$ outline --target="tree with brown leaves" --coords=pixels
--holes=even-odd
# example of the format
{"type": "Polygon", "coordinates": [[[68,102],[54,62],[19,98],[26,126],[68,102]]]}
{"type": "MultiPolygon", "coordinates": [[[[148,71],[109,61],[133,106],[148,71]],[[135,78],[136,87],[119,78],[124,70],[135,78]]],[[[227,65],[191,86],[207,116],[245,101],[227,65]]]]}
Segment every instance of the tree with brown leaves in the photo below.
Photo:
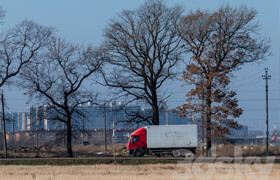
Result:
{"type": "Polygon", "coordinates": [[[259,25],[255,20],[257,12],[244,6],[237,8],[233,8],[229,6],[224,6],[217,11],[211,12],[199,10],[195,12],[192,12],[185,16],[178,28],[179,33],[188,52],[191,53],[191,60],[183,74],[182,79],[187,83],[195,86],[186,95],[188,102],[178,109],[182,116],[186,116],[190,113],[195,113],[200,114],[202,118],[205,112],[206,124],[202,128],[206,127],[206,145],[207,155],[211,157],[211,146],[212,136],[221,136],[229,132],[229,128],[237,128],[241,126],[233,119],[239,117],[242,113],[242,109],[238,107],[238,101],[236,98],[236,92],[228,88],[232,72],[237,70],[247,63],[254,62],[266,58],[270,53],[270,47],[267,40],[258,34],[259,25]],[[205,103],[200,103],[201,98],[205,99],[205,103]]]}

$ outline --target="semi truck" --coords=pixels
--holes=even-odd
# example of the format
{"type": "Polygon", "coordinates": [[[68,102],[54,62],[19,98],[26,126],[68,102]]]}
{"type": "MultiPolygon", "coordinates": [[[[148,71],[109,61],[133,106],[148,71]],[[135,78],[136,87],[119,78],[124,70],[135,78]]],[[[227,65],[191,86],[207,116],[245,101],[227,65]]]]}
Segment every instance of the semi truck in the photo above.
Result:
{"type": "Polygon", "coordinates": [[[159,156],[163,154],[172,154],[174,157],[183,156],[188,152],[195,153],[195,149],[196,149],[198,145],[197,136],[197,125],[154,125],[142,127],[136,130],[130,134],[129,140],[127,144],[127,150],[130,155],[134,155],[136,157],[141,157],[145,154],[152,155],[157,155],[159,156]]]}

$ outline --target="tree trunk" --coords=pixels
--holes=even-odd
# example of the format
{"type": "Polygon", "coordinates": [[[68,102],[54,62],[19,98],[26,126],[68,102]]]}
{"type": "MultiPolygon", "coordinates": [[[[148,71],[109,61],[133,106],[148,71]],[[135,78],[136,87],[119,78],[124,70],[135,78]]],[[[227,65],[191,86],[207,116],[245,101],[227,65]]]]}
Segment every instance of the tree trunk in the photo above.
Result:
{"type": "Polygon", "coordinates": [[[211,145],[212,140],[211,127],[211,82],[207,87],[206,102],[206,106],[207,104],[206,109],[206,152],[208,157],[211,157],[212,156],[211,149],[212,143],[211,145]]]}
{"type": "Polygon", "coordinates": [[[159,111],[158,106],[154,107],[153,108],[153,125],[159,125],[159,111]]]}
{"type": "Polygon", "coordinates": [[[152,91],[152,98],[153,108],[152,106],[153,112],[153,117],[152,121],[153,125],[159,125],[159,110],[158,105],[157,94],[156,90],[154,91],[152,91]]]}
{"type": "Polygon", "coordinates": [[[205,156],[204,148],[205,146],[205,91],[203,88],[203,91],[201,95],[202,103],[203,106],[201,118],[202,119],[201,126],[201,132],[202,148],[202,156],[205,156]]]}
{"type": "Polygon", "coordinates": [[[72,138],[72,131],[71,120],[71,116],[68,115],[67,120],[67,124],[66,122],[67,128],[67,149],[68,155],[69,157],[73,157],[72,148],[72,140],[71,142],[72,138]]]}

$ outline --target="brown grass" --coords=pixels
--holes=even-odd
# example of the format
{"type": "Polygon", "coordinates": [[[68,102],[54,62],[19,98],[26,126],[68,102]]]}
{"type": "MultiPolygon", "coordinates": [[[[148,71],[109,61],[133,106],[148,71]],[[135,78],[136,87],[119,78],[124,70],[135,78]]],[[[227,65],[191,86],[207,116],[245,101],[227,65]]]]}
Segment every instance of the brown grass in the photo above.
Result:
{"type": "MultiPolygon", "coordinates": [[[[67,156],[67,151],[66,147],[58,146],[42,146],[38,148],[37,148],[33,146],[29,146],[31,147],[21,147],[10,149],[8,151],[9,157],[63,157],[67,156]]],[[[109,145],[107,146],[107,150],[108,151],[104,152],[104,145],[97,145],[91,144],[86,146],[82,145],[73,145],[72,149],[74,157],[93,157],[99,154],[108,155],[112,155],[113,153],[113,145],[109,145]]],[[[114,148],[115,155],[125,155],[126,144],[116,144],[115,143],[114,148]]],[[[0,151],[0,157],[4,157],[4,150],[0,151]]]]}
{"type": "MultiPolygon", "coordinates": [[[[231,156],[229,157],[238,156],[244,156],[242,157],[251,156],[261,156],[265,155],[265,145],[256,145],[252,146],[248,145],[242,145],[222,144],[219,145],[213,145],[213,149],[212,152],[213,156],[220,157],[231,156]]],[[[63,157],[67,156],[67,148],[60,146],[43,146],[37,149],[34,147],[16,148],[8,151],[10,157],[63,157]]],[[[113,155],[113,145],[111,144],[107,146],[107,150],[108,151],[104,152],[104,145],[99,145],[91,144],[86,146],[82,145],[73,145],[73,153],[74,157],[94,157],[100,155],[113,155]]],[[[115,156],[125,155],[126,144],[114,144],[115,151],[115,156]]],[[[270,146],[269,149],[270,155],[275,156],[280,156],[280,146],[270,146]]],[[[201,154],[201,148],[198,148],[195,155],[200,156],[201,154]]],[[[4,157],[4,151],[0,151],[0,157],[4,157]]]]}
{"type": "Polygon", "coordinates": [[[114,151],[115,155],[125,155],[124,150],[126,149],[126,145],[124,144],[115,144],[113,148],[113,145],[109,145],[107,146],[107,150],[105,153],[104,149],[105,151],[104,145],[89,145],[85,146],[81,145],[74,145],[73,148],[73,152],[81,156],[81,154],[88,155],[99,154],[99,153],[103,154],[107,154],[112,155],[114,151]]]}
{"type": "Polygon", "coordinates": [[[224,164],[220,163],[214,164],[197,164],[186,164],[182,165],[170,164],[137,165],[117,165],[113,164],[107,165],[90,165],[86,166],[82,165],[78,166],[13,166],[15,165],[7,166],[0,166],[1,179],[14,180],[55,180],[90,180],[94,179],[99,180],[144,180],[142,179],[150,180],[187,179],[208,179],[212,180],[217,179],[242,179],[246,180],[253,179],[265,179],[265,176],[268,172],[268,179],[273,180],[279,179],[280,173],[280,164],[271,164],[271,166],[265,167],[262,165],[248,165],[238,164],[235,166],[232,164],[224,164]],[[247,172],[244,174],[241,172],[247,172]]]}
{"type": "MultiPolygon", "coordinates": [[[[242,157],[251,156],[261,156],[265,155],[266,151],[265,145],[253,145],[255,146],[247,145],[240,145],[226,144],[222,144],[220,145],[213,145],[212,148],[212,152],[213,156],[219,157],[223,156],[221,157],[230,156],[228,157],[238,156],[244,156],[242,157]]],[[[269,149],[270,155],[275,156],[279,156],[280,154],[280,147],[278,146],[269,146],[269,149]]],[[[197,149],[197,152],[196,150],[198,157],[201,153],[201,149],[197,149]]]]}

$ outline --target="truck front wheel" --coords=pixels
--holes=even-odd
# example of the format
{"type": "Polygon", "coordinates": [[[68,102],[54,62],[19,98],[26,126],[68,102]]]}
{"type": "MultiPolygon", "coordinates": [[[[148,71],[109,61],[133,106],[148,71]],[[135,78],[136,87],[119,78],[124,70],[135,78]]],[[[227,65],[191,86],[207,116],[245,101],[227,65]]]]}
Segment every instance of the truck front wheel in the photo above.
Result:
{"type": "Polygon", "coordinates": [[[138,149],[136,151],[135,149],[134,156],[137,157],[143,157],[144,156],[144,152],[142,150],[138,149]]]}

